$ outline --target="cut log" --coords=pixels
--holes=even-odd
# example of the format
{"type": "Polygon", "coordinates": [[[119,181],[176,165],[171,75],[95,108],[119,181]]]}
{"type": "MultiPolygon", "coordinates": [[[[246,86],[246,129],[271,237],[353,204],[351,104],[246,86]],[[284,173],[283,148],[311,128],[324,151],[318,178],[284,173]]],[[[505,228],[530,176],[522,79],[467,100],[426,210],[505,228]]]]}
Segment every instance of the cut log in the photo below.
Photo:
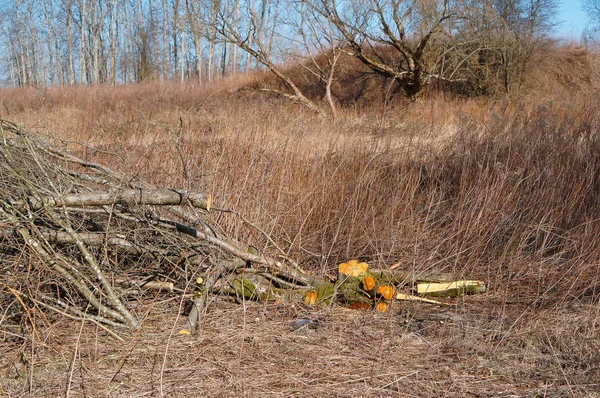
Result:
{"type": "Polygon", "coordinates": [[[486,292],[486,286],[483,281],[467,280],[458,280],[460,281],[446,282],[421,282],[417,284],[417,294],[424,296],[439,297],[456,297],[465,294],[474,294],[486,292]]]}
{"type": "Polygon", "coordinates": [[[346,303],[350,304],[352,308],[369,308],[374,307],[378,310],[384,312],[387,308],[388,302],[393,299],[395,288],[392,286],[403,282],[406,273],[390,270],[377,270],[369,271],[368,264],[357,260],[351,260],[346,263],[339,264],[338,279],[336,283],[336,288],[339,300],[346,303]]]}
{"type": "Polygon", "coordinates": [[[317,304],[318,300],[318,294],[316,290],[309,290],[305,292],[304,299],[303,298],[304,303],[308,305],[312,305],[317,304]]]}
{"type": "Polygon", "coordinates": [[[346,263],[341,263],[338,268],[339,270],[339,274],[338,279],[345,277],[358,277],[362,276],[367,272],[368,268],[368,264],[363,262],[359,262],[358,260],[351,260],[346,263]]]}
{"type": "Polygon", "coordinates": [[[209,211],[211,207],[211,197],[195,192],[181,191],[165,189],[144,189],[140,188],[108,192],[104,191],[100,192],[89,192],[65,195],[58,197],[45,196],[41,198],[37,198],[32,196],[28,198],[29,205],[35,210],[41,209],[45,206],[56,207],[64,206],[69,207],[102,206],[117,204],[158,205],[189,205],[209,211]]]}
{"type": "Polygon", "coordinates": [[[430,299],[425,298],[417,296],[409,295],[403,293],[399,293],[395,296],[397,300],[406,301],[411,301],[422,302],[431,304],[444,305],[450,305],[436,300],[430,299]]]}
{"type": "Polygon", "coordinates": [[[374,290],[376,284],[375,280],[372,276],[368,276],[362,279],[362,287],[366,292],[370,292],[374,290]]]}
{"type": "Polygon", "coordinates": [[[304,296],[304,302],[308,305],[312,305],[321,303],[326,304],[330,304],[335,295],[335,287],[333,283],[329,283],[324,281],[319,282],[315,283],[315,289],[307,290],[304,296]]]}
{"type": "Polygon", "coordinates": [[[383,286],[379,286],[377,289],[377,296],[384,298],[386,300],[392,300],[394,295],[394,290],[393,286],[389,285],[385,285],[383,286]]]}
{"type": "Polygon", "coordinates": [[[174,292],[174,285],[172,282],[152,281],[140,281],[120,279],[116,279],[114,282],[124,287],[132,288],[133,287],[138,288],[144,290],[149,290],[170,292],[174,292]]]}
{"type": "Polygon", "coordinates": [[[231,291],[237,296],[250,300],[267,301],[278,301],[291,292],[287,289],[276,288],[265,279],[257,275],[247,274],[245,275],[237,275],[228,282],[233,291],[231,291]]]}

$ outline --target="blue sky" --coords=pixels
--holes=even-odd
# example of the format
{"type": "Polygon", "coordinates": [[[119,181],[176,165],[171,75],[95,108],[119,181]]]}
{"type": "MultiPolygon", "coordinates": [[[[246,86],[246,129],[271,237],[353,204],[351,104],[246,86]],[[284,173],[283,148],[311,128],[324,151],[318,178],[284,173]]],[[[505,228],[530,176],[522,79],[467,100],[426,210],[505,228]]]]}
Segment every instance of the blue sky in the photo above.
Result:
{"type": "Polygon", "coordinates": [[[588,22],[587,16],[581,9],[582,5],[580,0],[563,0],[559,2],[559,12],[556,19],[561,23],[557,26],[556,31],[557,36],[567,39],[579,40],[584,29],[588,22]]]}

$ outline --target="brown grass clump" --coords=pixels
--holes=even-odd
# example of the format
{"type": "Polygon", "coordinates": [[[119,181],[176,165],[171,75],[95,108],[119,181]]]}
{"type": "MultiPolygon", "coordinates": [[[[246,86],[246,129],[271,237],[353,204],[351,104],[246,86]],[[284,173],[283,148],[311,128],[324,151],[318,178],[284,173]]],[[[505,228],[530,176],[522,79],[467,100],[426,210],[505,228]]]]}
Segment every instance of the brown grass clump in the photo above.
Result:
{"type": "MultiPolygon", "coordinates": [[[[234,83],[225,95],[215,87],[156,85],[0,92],[1,116],[61,141],[61,145],[87,159],[105,162],[128,175],[161,186],[183,187],[213,195],[215,208],[231,209],[271,236],[271,242],[233,213],[213,212],[218,224],[232,236],[267,253],[277,246],[310,272],[335,275],[337,265],[355,257],[377,268],[399,263],[418,272],[449,272],[459,278],[486,280],[490,291],[484,296],[459,298],[450,309],[394,303],[385,314],[347,312],[336,307],[317,314],[284,304],[277,307],[254,305],[215,307],[204,319],[203,334],[191,340],[173,336],[179,305],[159,297],[151,308],[140,304],[139,312],[149,313],[142,334],[123,335],[125,346],[87,327],[49,319],[43,335],[2,328],[3,341],[12,354],[4,358],[0,390],[14,394],[54,395],[68,386],[83,395],[111,387],[116,394],[165,394],[186,396],[189,387],[201,388],[205,395],[352,396],[368,394],[402,396],[413,390],[415,396],[585,396],[599,390],[597,368],[600,361],[600,316],[597,310],[600,291],[600,166],[599,105],[594,94],[519,103],[438,98],[401,107],[375,107],[369,111],[345,110],[334,120],[314,115],[287,103],[235,88],[234,83]],[[323,328],[290,333],[288,322],[299,316],[318,317],[323,328]],[[50,360],[58,351],[64,360],[50,360]],[[41,379],[52,380],[45,388],[41,379]]],[[[19,320],[13,303],[7,313],[19,320]]]]}

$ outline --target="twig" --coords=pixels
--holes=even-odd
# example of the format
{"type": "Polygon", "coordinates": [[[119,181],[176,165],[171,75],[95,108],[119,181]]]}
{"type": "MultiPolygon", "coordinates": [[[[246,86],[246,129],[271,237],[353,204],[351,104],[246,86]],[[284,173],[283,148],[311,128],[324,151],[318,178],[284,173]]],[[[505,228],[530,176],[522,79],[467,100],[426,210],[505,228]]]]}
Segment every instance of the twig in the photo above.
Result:
{"type": "Polygon", "coordinates": [[[176,135],[176,139],[175,146],[181,160],[182,166],[183,175],[186,187],[187,189],[189,186],[189,176],[185,159],[181,147],[181,143],[182,131],[183,121],[181,116],[179,119],[179,127],[176,135]]]}
{"type": "Polygon", "coordinates": [[[70,394],[70,391],[75,364],[79,351],[79,345],[82,333],[86,318],[84,317],[81,321],[81,325],[76,342],[72,360],[67,381],[65,396],[65,398],[69,398],[70,394]]]}

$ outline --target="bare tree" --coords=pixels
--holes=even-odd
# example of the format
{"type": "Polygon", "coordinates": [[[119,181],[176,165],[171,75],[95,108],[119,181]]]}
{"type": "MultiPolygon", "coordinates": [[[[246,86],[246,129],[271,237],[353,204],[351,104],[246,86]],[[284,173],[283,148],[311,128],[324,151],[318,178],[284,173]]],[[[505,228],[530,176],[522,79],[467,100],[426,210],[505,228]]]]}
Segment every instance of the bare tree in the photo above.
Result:
{"type": "MultiPolygon", "coordinates": [[[[303,105],[309,109],[319,112],[321,111],[320,107],[304,95],[300,89],[274,60],[271,46],[268,40],[275,33],[265,32],[265,18],[266,10],[269,6],[268,0],[261,0],[259,4],[248,2],[246,8],[241,12],[241,16],[244,20],[239,24],[245,26],[245,30],[243,33],[241,27],[235,24],[231,14],[227,13],[226,8],[222,7],[218,10],[217,18],[215,26],[218,33],[227,41],[236,45],[247,53],[256,60],[256,62],[264,66],[270,71],[287,87],[290,92],[276,91],[279,94],[303,105]]],[[[272,22],[272,26],[276,26],[277,22],[272,22]]]]}
{"type": "Polygon", "coordinates": [[[69,84],[73,86],[76,82],[75,72],[74,49],[74,40],[72,28],[73,21],[72,10],[71,8],[74,0],[66,0],[63,4],[65,9],[66,21],[65,25],[66,31],[67,50],[68,58],[68,67],[69,84]]]}
{"type": "Polygon", "coordinates": [[[118,34],[117,27],[117,20],[119,9],[119,4],[118,0],[111,0],[110,5],[110,18],[111,18],[109,39],[110,41],[109,49],[110,71],[110,76],[109,80],[110,84],[116,84],[116,69],[117,61],[116,63],[117,55],[117,38],[118,34]]]}
{"type": "Polygon", "coordinates": [[[449,22],[456,17],[450,1],[420,0],[407,1],[401,0],[369,0],[365,1],[351,0],[347,1],[325,0],[302,0],[315,11],[331,22],[348,43],[348,52],[357,58],[374,72],[384,77],[395,80],[409,98],[414,99],[433,78],[443,78],[437,68],[438,62],[427,63],[431,43],[436,36],[450,35],[449,22]],[[393,56],[388,55],[391,48],[393,56]]]}
{"type": "MultiPolygon", "coordinates": [[[[212,29],[225,41],[234,44],[244,51],[258,63],[268,69],[284,84],[289,91],[271,90],[312,110],[322,112],[319,106],[304,95],[300,89],[276,62],[270,46],[268,38],[274,35],[270,30],[276,26],[277,22],[271,22],[269,32],[265,32],[265,15],[269,6],[268,0],[261,0],[258,4],[251,1],[245,3],[245,7],[241,8],[234,13],[234,8],[223,2],[219,3],[213,14],[212,9],[208,16],[195,15],[196,18],[204,18],[204,23],[212,29]]],[[[275,19],[278,14],[272,14],[275,19]]]]}
{"type": "Polygon", "coordinates": [[[326,19],[302,2],[291,3],[292,7],[288,7],[287,26],[297,33],[300,50],[290,54],[290,58],[295,60],[297,65],[306,70],[320,82],[324,87],[325,92],[324,97],[328,104],[332,114],[336,115],[336,105],[332,91],[336,68],[340,57],[347,43],[343,36],[337,34],[335,27],[326,19]]]}
{"type": "Polygon", "coordinates": [[[474,49],[477,59],[472,61],[470,70],[475,73],[474,80],[483,93],[490,93],[501,92],[508,94],[519,91],[534,68],[533,61],[536,55],[545,50],[551,43],[547,36],[554,26],[554,16],[556,12],[556,0],[506,0],[500,1],[492,0],[475,3],[468,3],[465,22],[460,38],[471,43],[470,49],[474,49]]]}
{"type": "Polygon", "coordinates": [[[590,20],[590,24],[586,30],[586,39],[596,43],[600,42],[600,36],[599,38],[600,28],[600,0],[582,0],[582,7],[588,16],[590,20]]]}
{"type": "Polygon", "coordinates": [[[196,72],[199,83],[202,81],[202,49],[203,27],[200,20],[193,16],[197,14],[196,7],[196,3],[192,0],[186,0],[186,15],[190,29],[191,34],[194,46],[194,50],[196,55],[196,72]]]}

